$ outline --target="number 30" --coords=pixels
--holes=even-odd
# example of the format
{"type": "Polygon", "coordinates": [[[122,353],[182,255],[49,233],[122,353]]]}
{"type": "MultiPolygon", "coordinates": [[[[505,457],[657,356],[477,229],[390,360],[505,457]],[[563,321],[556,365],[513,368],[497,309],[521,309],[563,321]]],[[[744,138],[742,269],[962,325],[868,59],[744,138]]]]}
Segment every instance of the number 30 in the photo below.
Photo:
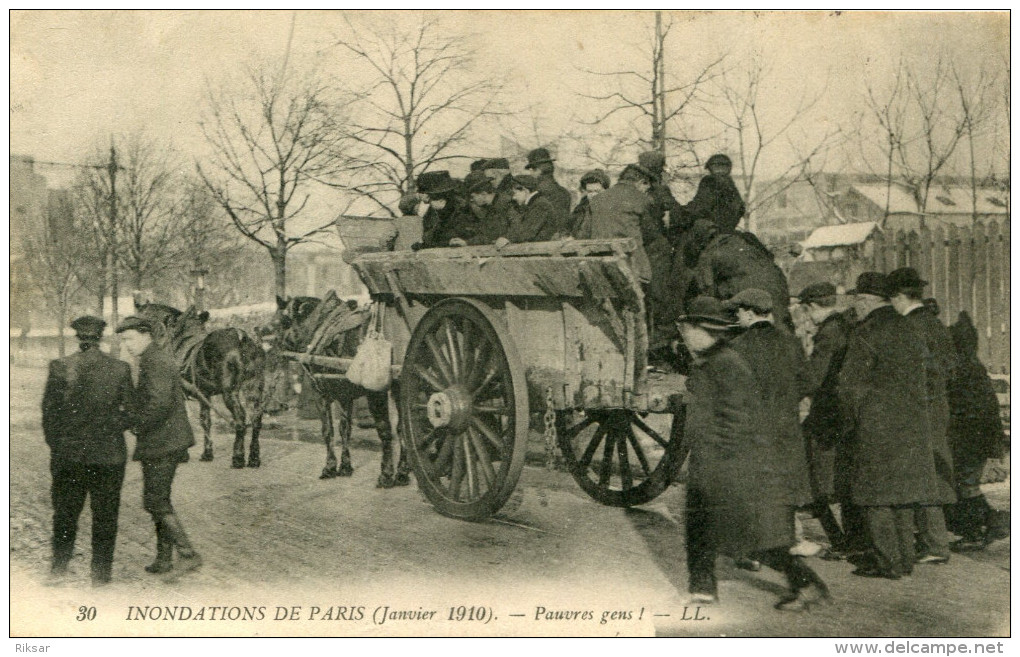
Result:
{"type": "Polygon", "coordinates": [[[76,617],[76,621],[84,621],[86,620],[91,621],[95,619],[97,612],[95,607],[93,606],[88,607],[84,606],[80,606],[78,609],[78,614],[76,617]]]}

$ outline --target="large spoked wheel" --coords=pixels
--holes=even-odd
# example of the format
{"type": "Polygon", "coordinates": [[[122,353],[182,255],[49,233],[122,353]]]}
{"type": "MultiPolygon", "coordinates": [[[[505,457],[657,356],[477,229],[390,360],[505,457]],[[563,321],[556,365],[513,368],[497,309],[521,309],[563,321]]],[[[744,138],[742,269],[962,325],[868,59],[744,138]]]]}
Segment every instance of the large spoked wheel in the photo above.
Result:
{"type": "Polygon", "coordinates": [[[636,412],[623,409],[611,409],[573,413],[568,411],[558,414],[558,431],[559,445],[573,477],[584,491],[594,499],[605,505],[623,507],[644,504],[654,499],[667,489],[682,465],[685,455],[683,445],[683,414],[675,415],[668,440],[648,425],[636,412]]]}
{"type": "Polygon", "coordinates": [[[425,314],[412,333],[402,369],[400,407],[406,445],[421,490],[439,512],[459,519],[485,519],[500,509],[514,491],[524,464],[529,423],[527,389],[522,364],[501,323],[485,305],[466,299],[448,299],[436,305],[425,314]]]}

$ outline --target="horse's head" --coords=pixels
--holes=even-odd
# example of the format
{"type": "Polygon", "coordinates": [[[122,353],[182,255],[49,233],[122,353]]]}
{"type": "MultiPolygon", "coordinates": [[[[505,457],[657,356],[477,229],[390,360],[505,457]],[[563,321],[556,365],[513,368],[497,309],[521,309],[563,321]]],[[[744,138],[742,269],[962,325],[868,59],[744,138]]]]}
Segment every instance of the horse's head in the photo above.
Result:
{"type": "Polygon", "coordinates": [[[302,350],[308,345],[316,328],[307,321],[320,304],[321,300],[315,297],[300,296],[287,299],[277,298],[278,309],[273,323],[262,330],[262,336],[275,336],[275,344],[285,350],[302,350]]]}
{"type": "Polygon", "coordinates": [[[136,300],[135,307],[135,315],[149,321],[153,327],[153,338],[160,343],[165,343],[168,335],[172,334],[182,313],[182,311],[167,305],[154,303],[145,303],[139,304],[136,300]]]}

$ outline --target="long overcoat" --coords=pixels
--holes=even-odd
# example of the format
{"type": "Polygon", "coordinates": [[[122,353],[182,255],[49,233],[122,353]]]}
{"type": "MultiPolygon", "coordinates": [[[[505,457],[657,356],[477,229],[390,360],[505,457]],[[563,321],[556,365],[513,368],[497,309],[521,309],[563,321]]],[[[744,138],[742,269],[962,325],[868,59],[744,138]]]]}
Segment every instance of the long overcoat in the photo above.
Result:
{"type": "Polygon", "coordinates": [[[692,369],[687,385],[691,398],[687,408],[685,431],[691,446],[688,486],[700,493],[699,497],[707,507],[711,534],[721,553],[738,556],[761,550],[793,545],[794,535],[791,489],[787,462],[770,432],[761,430],[767,423],[759,377],[744,358],[730,346],[720,343],[701,357],[692,369]]]}
{"type": "Polygon", "coordinates": [[[956,363],[956,354],[953,342],[948,330],[928,308],[920,306],[907,313],[906,317],[921,338],[925,348],[926,397],[931,441],[939,487],[939,497],[936,501],[941,504],[950,504],[956,501],[952,456],[948,441],[947,434],[950,414],[948,400],[947,382],[955,375],[956,363]]]}
{"type": "Polygon", "coordinates": [[[51,449],[51,457],[55,462],[106,465],[118,465],[126,462],[126,446],[124,432],[129,426],[128,409],[132,399],[133,388],[129,364],[104,354],[97,346],[51,362],[42,403],[42,426],[45,440],[51,449]]]}
{"type": "Polygon", "coordinates": [[[558,183],[552,173],[542,173],[537,176],[538,184],[538,190],[552,205],[554,210],[560,214],[560,220],[564,226],[569,222],[569,218],[572,202],[572,196],[569,190],[558,183]]]}
{"type": "Polygon", "coordinates": [[[164,349],[154,342],[139,356],[138,383],[136,388],[132,414],[132,425],[138,441],[132,458],[137,461],[152,460],[178,452],[195,444],[193,432],[188,419],[184,394],[181,386],[178,366],[174,358],[164,349]]]}
{"type": "Polygon", "coordinates": [[[777,482],[780,501],[784,504],[798,506],[810,502],[808,469],[805,446],[801,429],[799,411],[801,397],[797,385],[805,366],[805,358],[801,344],[793,334],[767,321],[762,321],[754,324],[730,342],[731,347],[741,355],[751,368],[757,380],[764,422],[757,430],[769,436],[771,452],[776,458],[775,470],[783,473],[783,482],[777,482]]]}
{"type": "Polygon", "coordinates": [[[698,258],[694,274],[698,294],[712,296],[724,300],[745,289],[756,288],[768,291],[773,300],[773,313],[777,324],[792,327],[789,310],[789,292],[786,278],[770,254],[760,246],[740,233],[723,233],[715,236],[705,247],[698,258]]]}
{"type": "Polygon", "coordinates": [[[851,334],[839,380],[839,395],[842,409],[852,427],[851,446],[853,463],[851,491],[853,503],[862,506],[892,506],[934,502],[938,497],[938,488],[928,428],[923,346],[908,321],[891,306],[885,305],[874,310],[858,323],[851,334]]]}
{"type": "Polygon", "coordinates": [[[849,493],[849,449],[845,439],[846,429],[840,407],[838,392],[839,373],[842,367],[852,326],[845,313],[836,312],[825,319],[818,327],[813,339],[813,349],[802,372],[800,392],[810,398],[810,409],[802,425],[807,445],[812,493],[816,499],[846,498],[849,493]]]}
{"type": "Polygon", "coordinates": [[[651,210],[651,198],[628,182],[619,182],[608,190],[600,193],[591,200],[591,215],[590,230],[581,237],[588,239],[633,238],[638,244],[638,248],[633,257],[636,272],[642,281],[651,281],[652,271],[647,253],[644,246],[642,226],[649,221],[648,217],[651,210]]]}
{"type": "Polygon", "coordinates": [[[961,313],[961,317],[950,329],[957,352],[957,368],[953,377],[949,380],[948,393],[951,414],[948,435],[955,464],[981,465],[987,458],[1003,458],[1005,440],[999,403],[987,370],[977,357],[978,334],[968,316],[961,313]]]}

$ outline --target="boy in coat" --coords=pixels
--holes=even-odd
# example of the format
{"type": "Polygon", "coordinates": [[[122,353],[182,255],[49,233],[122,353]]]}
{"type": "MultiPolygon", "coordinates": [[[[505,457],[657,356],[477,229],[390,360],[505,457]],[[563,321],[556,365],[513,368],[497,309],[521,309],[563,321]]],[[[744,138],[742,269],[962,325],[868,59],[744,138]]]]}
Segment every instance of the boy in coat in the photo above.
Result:
{"type": "Polygon", "coordinates": [[[187,572],[201,566],[201,558],[192,546],[182,524],[171,503],[171,488],[178,465],[188,461],[188,448],[196,444],[188,417],[177,364],[170,354],[153,341],[151,323],[139,317],[127,317],[117,329],[128,352],[138,360],[138,379],[132,411],[132,426],[138,442],[132,459],[141,462],[143,479],[143,505],[154,521],[157,539],[157,554],[154,563],[144,568],[151,573],[163,573],[173,569],[173,550],[176,545],[179,560],[176,569],[187,572]]]}

